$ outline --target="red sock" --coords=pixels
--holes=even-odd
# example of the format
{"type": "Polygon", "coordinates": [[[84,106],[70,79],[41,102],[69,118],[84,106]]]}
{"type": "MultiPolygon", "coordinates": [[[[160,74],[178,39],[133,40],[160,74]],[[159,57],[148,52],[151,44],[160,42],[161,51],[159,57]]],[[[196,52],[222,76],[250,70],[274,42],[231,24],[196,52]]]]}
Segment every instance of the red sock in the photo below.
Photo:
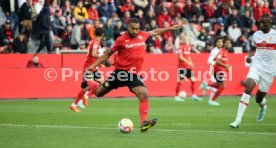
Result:
{"type": "Polygon", "coordinates": [[[94,81],[87,81],[88,86],[89,84],[90,90],[90,95],[95,94],[96,91],[99,87],[100,86],[99,83],[98,83],[94,81]]]}
{"type": "Polygon", "coordinates": [[[224,89],[224,87],[218,87],[216,92],[213,98],[212,97],[212,101],[215,101],[217,98],[221,93],[224,89]]]}
{"type": "Polygon", "coordinates": [[[148,98],[144,99],[140,99],[139,106],[140,120],[140,125],[142,125],[142,124],[146,119],[147,121],[148,109],[148,98]]]}
{"type": "Polygon", "coordinates": [[[81,90],[78,94],[76,99],[74,100],[74,104],[76,104],[77,106],[78,103],[83,97],[85,93],[82,89],[81,90]]]}
{"type": "Polygon", "coordinates": [[[180,88],[182,83],[180,82],[178,82],[176,88],[176,95],[177,97],[180,91],[180,88]]]}
{"type": "Polygon", "coordinates": [[[191,90],[192,94],[195,94],[195,82],[191,82],[191,90]]]}
{"type": "Polygon", "coordinates": [[[220,86],[218,84],[214,83],[208,83],[208,86],[215,88],[218,88],[220,86]]]}

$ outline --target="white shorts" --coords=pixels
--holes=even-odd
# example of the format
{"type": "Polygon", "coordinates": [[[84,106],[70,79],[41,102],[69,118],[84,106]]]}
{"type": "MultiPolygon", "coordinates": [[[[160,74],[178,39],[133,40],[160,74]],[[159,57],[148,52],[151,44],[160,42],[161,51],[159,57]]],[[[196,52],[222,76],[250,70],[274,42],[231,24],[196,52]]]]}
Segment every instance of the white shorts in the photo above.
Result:
{"type": "Polygon", "coordinates": [[[270,88],[274,79],[274,74],[267,73],[258,71],[258,70],[254,68],[250,68],[249,72],[248,73],[247,78],[250,78],[254,80],[259,87],[259,90],[262,92],[268,92],[268,91],[270,88]]]}

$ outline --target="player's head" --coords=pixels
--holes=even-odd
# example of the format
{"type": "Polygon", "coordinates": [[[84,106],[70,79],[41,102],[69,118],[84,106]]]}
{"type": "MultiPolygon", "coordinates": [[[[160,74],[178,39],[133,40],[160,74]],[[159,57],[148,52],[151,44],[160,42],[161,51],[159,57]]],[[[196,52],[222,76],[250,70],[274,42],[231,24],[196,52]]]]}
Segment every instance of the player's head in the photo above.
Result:
{"type": "Polygon", "coordinates": [[[139,20],[135,18],[131,18],[128,25],[128,35],[133,38],[137,36],[138,32],[139,32],[140,24],[139,20]]]}
{"type": "Polygon", "coordinates": [[[104,35],[104,29],[102,28],[97,28],[95,31],[96,38],[97,37],[101,37],[101,39],[104,35]]]}
{"type": "Polygon", "coordinates": [[[33,57],[33,61],[34,63],[38,63],[39,59],[38,55],[36,54],[34,54],[33,57]]]}
{"type": "Polygon", "coordinates": [[[223,46],[223,37],[219,36],[215,38],[215,46],[218,48],[222,48],[223,46]]]}
{"type": "Polygon", "coordinates": [[[267,14],[266,14],[262,15],[262,16],[259,23],[259,29],[265,33],[268,33],[269,32],[271,27],[272,21],[271,17],[267,14]]]}
{"type": "Polygon", "coordinates": [[[223,45],[226,50],[230,49],[232,46],[232,40],[229,38],[225,38],[223,41],[223,45]]]}

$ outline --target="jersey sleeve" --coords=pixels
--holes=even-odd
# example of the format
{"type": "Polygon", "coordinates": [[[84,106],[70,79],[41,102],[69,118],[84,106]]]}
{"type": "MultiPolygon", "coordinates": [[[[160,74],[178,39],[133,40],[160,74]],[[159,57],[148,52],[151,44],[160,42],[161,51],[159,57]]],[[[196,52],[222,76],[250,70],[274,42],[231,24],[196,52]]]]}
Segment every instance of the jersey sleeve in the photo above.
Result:
{"type": "Polygon", "coordinates": [[[146,40],[150,37],[150,33],[148,32],[143,32],[143,36],[145,39],[146,40]]]}
{"type": "Polygon", "coordinates": [[[114,41],[116,42],[114,43],[112,48],[110,49],[115,52],[119,50],[120,44],[120,38],[118,38],[114,41]]]}
{"type": "Polygon", "coordinates": [[[213,49],[210,54],[208,59],[208,63],[211,65],[215,65],[216,62],[214,60],[217,54],[216,50],[214,49],[213,49]]]}

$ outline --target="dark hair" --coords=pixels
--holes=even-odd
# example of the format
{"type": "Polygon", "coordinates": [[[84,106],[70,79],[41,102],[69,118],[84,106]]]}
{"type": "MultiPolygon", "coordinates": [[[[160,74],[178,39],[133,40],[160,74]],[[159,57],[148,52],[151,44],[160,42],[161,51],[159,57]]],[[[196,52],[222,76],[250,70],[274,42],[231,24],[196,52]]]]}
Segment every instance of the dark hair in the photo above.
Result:
{"type": "Polygon", "coordinates": [[[225,37],[223,41],[224,44],[226,41],[230,41],[232,44],[232,40],[228,37],[225,37]]]}
{"type": "Polygon", "coordinates": [[[136,18],[130,18],[129,23],[129,24],[134,23],[138,23],[139,25],[140,21],[136,18]]]}
{"type": "Polygon", "coordinates": [[[260,17],[263,19],[270,18],[271,20],[271,16],[268,14],[264,14],[260,17]]]}
{"type": "Polygon", "coordinates": [[[95,35],[98,36],[102,36],[104,33],[104,29],[102,28],[97,28],[95,31],[95,35]]]}
{"type": "Polygon", "coordinates": [[[217,41],[220,40],[224,40],[223,37],[219,36],[218,35],[215,39],[214,43],[216,46],[217,41]]]}

